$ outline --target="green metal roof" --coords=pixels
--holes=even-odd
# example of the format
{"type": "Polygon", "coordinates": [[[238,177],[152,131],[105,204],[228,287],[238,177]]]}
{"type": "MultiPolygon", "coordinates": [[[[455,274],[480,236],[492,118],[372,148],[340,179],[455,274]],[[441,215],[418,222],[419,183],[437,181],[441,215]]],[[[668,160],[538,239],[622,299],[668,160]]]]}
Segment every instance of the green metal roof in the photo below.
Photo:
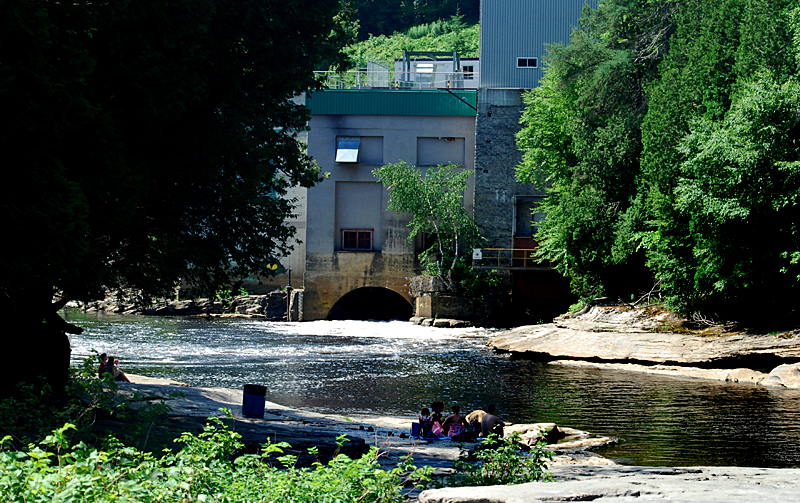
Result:
{"type": "Polygon", "coordinates": [[[360,89],[338,90],[329,89],[310,93],[306,96],[306,106],[310,109],[312,114],[323,115],[389,115],[412,116],[476,116],[477,94],[476,90],[420,90],[360,89]]]}

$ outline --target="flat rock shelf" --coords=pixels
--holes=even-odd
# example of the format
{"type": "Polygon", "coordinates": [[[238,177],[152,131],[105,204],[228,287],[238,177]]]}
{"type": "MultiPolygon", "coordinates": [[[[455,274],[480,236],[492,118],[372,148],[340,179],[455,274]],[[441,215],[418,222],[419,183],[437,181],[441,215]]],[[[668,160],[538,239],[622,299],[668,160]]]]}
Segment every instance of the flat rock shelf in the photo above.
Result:
{"type": "Polygon", "coordinates": [[[498,351],[511,353],[526,358],[586,365],[605,366],[622,370],[732,381],[792,388],[800,388],[800,338],[797,330],[772,334],[697,332],[678,332],[669,330],[672,315],[666,311],[628,308],[617,306],[593,306],[580,313],[555,319],[553,323],[520,327],[500,333],[489,341],[488,345],[498,351]]]}

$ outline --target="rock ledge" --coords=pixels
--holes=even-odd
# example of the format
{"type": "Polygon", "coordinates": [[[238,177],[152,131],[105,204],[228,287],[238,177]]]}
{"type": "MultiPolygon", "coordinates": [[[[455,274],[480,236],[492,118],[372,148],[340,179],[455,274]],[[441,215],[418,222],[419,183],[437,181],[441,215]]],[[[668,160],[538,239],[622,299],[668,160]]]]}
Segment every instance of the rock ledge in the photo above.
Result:
{"type": "Polygon", "coordinates": [[[491,339],[488,344],[498,351],[511,352],[524,357],[549,361],[556,360],[580,360],[593,364],[640,365],[731,369],[727,380],[787,387],[800,387],[800,338],[797,330],[779,334],[722,333],[710,331],[702,332],[677,332],[668,330],[675,320],[668,311],[650,308],[640,309],[617,306],[594,306],[576,315],[558,318],[549,324],[521,327],[503,332],[491,339]],[[742,371],[738,369],[762,370],[775,368],[770,375],[742,371]]]}

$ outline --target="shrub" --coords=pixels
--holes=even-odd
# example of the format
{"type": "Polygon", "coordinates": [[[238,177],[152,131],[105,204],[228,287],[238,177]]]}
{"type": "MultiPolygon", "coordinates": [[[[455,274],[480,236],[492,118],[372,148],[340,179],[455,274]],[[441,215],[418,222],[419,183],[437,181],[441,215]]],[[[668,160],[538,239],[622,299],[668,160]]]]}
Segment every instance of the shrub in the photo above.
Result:
{"type": "Polygon", "coordinates": [[[552,453],[543,450],[545,442],[539,442],[528,451],[521,450],[519,433],[514,432],[503,438],[491,433],[479,448],[472,453],[477,462],[472,462],[467,459],[466,453],[453,464],[457,471],[449,480],[448,485],[459,486],[496,485],[504,484],[509,485],[538,481],[553,481],[552,474],[544,471],[546,461],[552,459],[552,453]]]}
{"type": "Polygon", "coordinates": [[[63,433],[75,441],[79,439],[98,446],[102,441],[102,434],[97,433],[98,420],[107,418],[127,421],[122,440],[131,445],[138,445],[143,448],[149,439],[151,445],[157,444],[151,433],[152,425],[161,421],[161,417],[170,410],[168,406],[144,400],[140,394],[128,395],[121,393],[115,381],[109,376],[103,379],[97,379],[97,364],[96,351],[93,356],[85,358],[80,366],[70,368],[70,375],[66,389],[54,390],[42,382],[30,384],[24,382],[18,386],[14,395],[0,400],[0,423],[5,433],[11,436],[10,444],[17,448],[42,441],[55,429],[67,423],[74,425],[63,433]]]}
{"type": "Polygon", "coordinates": [[[407,481],[421,482],[428,479],[432,469],[419,470],[412,467],[410,458],[393,470],[381,470],[378,461],[379,453],[374,447],[361,458],[353,460],[341,454],[326,464],[317,463],[311,468],[296,468],[294,456],[278,456],[276,464],[267,458],[282,451],[288,444],[267,444],[261,454],[234,455],[242,448],[239,434],[228,430],[220,418],[211,418],[203,433],[196,435],[185,433],[177,441],[184,446],[178,453],[165,452],[160,458],[111,441],[106,450],[93,449],[81,442],[70,448],[67,433],[75,427],[69,423],[56,430],[41,443],[21,452],[6,450],[9,436],[0,443],[0,493],[4,502],[99,501],[148,501],[152,502],[223,501],[227,503],[265,501],[298,502],[373,502],[378,503],[403,501],[403,489],[407,481]]]}

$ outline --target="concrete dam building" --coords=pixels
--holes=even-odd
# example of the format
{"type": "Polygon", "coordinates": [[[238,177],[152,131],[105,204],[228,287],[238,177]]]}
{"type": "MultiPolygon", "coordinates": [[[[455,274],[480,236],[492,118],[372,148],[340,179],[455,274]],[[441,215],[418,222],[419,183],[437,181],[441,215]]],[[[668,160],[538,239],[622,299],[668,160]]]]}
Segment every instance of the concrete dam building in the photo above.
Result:
{"type": "MultiPolygon", "coordinates": [[[[409,242],[409,216],[387,211],[389,192],[373,177],[372,170],[385,164],[402,161],[422,167],[452,163],[473,171],[475,140],[475,91],[354,89],[350,90],[328,90],[308,95],[306,102],[311,111],[308,152],[331,177],[307,191],[306,258],[304,282],[304,320],[321,319],[352,318],[360,313],[376,318],[409,317],[412,308],[408,282],[418,269],[416,256],[422,249],[422,241],[409,242]]],[[[471,191],[464,200],[469,211],[472,206],[471,191]]]]}
{"type": "Polygon", "coordinates": [[[409,242],[409,216],[386,211],[389,193],[372,175],[373,168],[402,160],[424,168],[452,162],[474,172],[464,202],[486,240],[485,247],[474,256],[473,267],[500,270],[511,278],[513,310],[543,319],[559,313],[571,298],[566,281],[548,265],[529,258],[536,245],[536,221],[543,217],[535,211],[545,193],[516,182],[515,169],[522,158],[514,140],[523,106],[522,93],[537,86],[542,76],[547,43],[567,43],[585,5],[596,9],[599,0],[481,0],[480,59],[474,60],[434,57],[425,60],[425,54],[414,54],[418,59],[410,61],[407,54],[395,63],[395,81],[385,77],[366,76],[355,88],[326,90],[310,94],[305,101],[311,112],[307,151],[330,177],[307,191],[303,320],[368,317],[387,319],[412,315],[409,281],[419,270],[417,255],[423,249],[421,239],[409,242]]]}

